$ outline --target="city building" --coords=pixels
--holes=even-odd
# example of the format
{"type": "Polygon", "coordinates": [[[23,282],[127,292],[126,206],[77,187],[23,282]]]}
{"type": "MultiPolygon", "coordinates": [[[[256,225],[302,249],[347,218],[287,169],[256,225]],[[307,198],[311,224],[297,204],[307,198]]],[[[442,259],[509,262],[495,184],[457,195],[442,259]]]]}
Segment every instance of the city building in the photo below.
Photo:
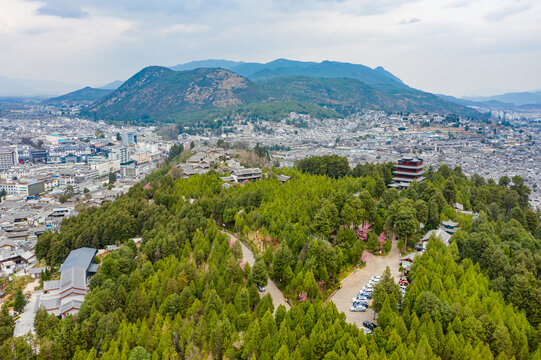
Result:
{"type": "Polygon", "coordinates": [[[420,158],[413,155],[407,155],[398,160],[397,164],[395,164],[395,169],[392,173],[396,176],[393,178],[394,182],[388,186],[397,188],[398,190],[409,187],[410,184],[414,181],[420,182],[425,179],[424,175],[423,164],[423,160],[420,158]]]}
{"type": "Polygon", "coordinates": [[[16,148],[4,147],[5,148],[0,148],[0,170],[3,170],[8,169],[18,164],[18,152],[16,148]]]}
{"type": "Polygon", "coordinates": [[[121,134],[122,144],[125,146],[131,146],[137,144],[137,134],[132,132],[126,132],[128,133],[123,133],[121,134]]]}
{"type": "Polygon", "coordinates": [[[16,180],[8,181],[0,180],[0,191],[5,190],[7,194],[29,196],[41,194],[45,192],[45,181],[22,181],[16,180]]]}

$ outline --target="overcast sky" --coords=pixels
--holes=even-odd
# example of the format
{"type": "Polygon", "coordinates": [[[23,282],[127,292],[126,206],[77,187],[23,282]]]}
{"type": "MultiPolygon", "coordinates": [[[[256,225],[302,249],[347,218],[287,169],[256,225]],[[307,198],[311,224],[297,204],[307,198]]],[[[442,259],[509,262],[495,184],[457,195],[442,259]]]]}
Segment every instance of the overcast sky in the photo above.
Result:
{"type": "Polygon", "coordinates": [[[279,58],[316,61],[333,60],[364,64],[371,67],[382,66],[411,86],[427,91],[455,95],[488,95],[509,91],[541,89],[541,1],[535,0],[258,0],[0,0],[0,75],[19,78],[55,80],[77,84],[98,86],[117,79],[125,80],[143,67],[150,65],[169,65],[210,58],[265,62],[279,58]]]}

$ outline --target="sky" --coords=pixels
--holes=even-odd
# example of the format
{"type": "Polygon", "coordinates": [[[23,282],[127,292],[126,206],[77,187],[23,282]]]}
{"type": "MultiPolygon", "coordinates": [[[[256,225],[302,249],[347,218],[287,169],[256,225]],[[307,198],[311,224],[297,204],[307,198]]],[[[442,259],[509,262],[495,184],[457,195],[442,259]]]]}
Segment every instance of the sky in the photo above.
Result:
{"type": "Polygon", "coordinates": [[[100,86],[117,79],[125,80],[145,66],[154,65],[170,66],[195,60],[208,59],[267,62],[279,58],[313,61],[334,60],[361,64],[372,67],[382,66],[411,86],[427,91],[457,96],[470,95],[490,95],[505,92],[541,89],[541,1],[534,0],[0,0],[0,76],[30,79],[51,80],[80,85],[100,86]]]}

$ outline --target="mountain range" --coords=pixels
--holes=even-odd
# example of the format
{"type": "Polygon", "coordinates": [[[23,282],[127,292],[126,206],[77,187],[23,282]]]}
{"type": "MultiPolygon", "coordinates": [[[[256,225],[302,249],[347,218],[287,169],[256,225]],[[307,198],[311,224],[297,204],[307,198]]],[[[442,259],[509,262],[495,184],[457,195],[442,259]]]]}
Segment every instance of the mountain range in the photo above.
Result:
{"type": "Polygon", "coordinates": [[[253,63],[239,62],[224,60],[207,60],[195,61],[170,67],[173,71],[179,71],[192,70],[198,68],[223,68],[237,73],[254,81],[267,80],[290,75],[302,75],[310,77],[325,78],[352,78],[362,81],[371,86],[383,86],[387,85],[391,86],[408,88],[401,80],[381,67],[373,69],[363,65],[332,61],[314,62],[307,62],[283,59],[279,59],[266,63],[253,63]]]}
{"type": "Polygon", "coordinates": [[[361,65],[327,61],[319,63],[279,59],[265,64],[237,62],[222,60],[204,60],[173,66],[169,68],[157,66],[147,67],[130,78],[118,88],[83,110],[82,115],[93,118],[134,123],[187,122],[199,120],[212,120],[218,117],[239,114],[257,118],[276,120],[292,111],[299,111],[322,117],[340,116],[361,110],[372,109],[394,112],[426,112],[455,113],[471,117],[479,116],[478,112],[468,107],[445,100],[435,95],[411,88],[391,73],[380,67],[374,69],[361,65]]]}
{"type": "Polygon", "coordinates": [[[541,90],[536,91],[528,92],[518,92],[504,93],[504,94],[485,97],[463,97],[464,100],[479,102],[497,101],[501,103],[512,104],[519,106],[528,105],[541,105],[541,90]]]}

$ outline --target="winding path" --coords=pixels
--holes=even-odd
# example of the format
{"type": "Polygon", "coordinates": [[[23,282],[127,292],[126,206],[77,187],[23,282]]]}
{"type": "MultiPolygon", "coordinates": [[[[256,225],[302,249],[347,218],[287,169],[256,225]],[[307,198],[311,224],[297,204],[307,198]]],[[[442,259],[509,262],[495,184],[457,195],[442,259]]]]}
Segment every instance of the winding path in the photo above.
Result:
{"type": "MultiPolygon", "coordinates": [[[[260,292],[260,298],[264,297],[267,293],[271,296],[275,312],[279,305],[284,305],[288,311],[290,307],[286,301],[285,297],[281,291],[276,285],[273,280],[269,278],[267,285],[265,288],[265,292],[260,292]]],[[[242,253],[242,259],[253,267],[255,263],[255,257],[253,253],[250,248],[241,241],[234,235],[228,232],[227,233],[228,236],[235,241],[241,243],[242,253]]]]}
{"type": "MultiPolygon", "coordinates": [[[[364,320],[374,320],[375,315],[373,310],[368,308],[366,312],[350,312],[349,310],[352,305],[352,298],[356,296],[360,289],[369,282],[372,277],[378,275],[382,275],[387,266],[390,267],[392,276],[397,280],[400,278],[399,264],[401,256],[397,245],[397,241],[394,241],[391,250],[387,256],[371,256],[367,261],[367,265],[363,268],[355,269],[350,275],[341,281],[341,288],[334,292],[327,301],[333,301],[339,311],[346,313],[346,321],[350,323],[354,323],[361,328],[364,320]]],[[[260,297],[266,296],[266,292],[271,296],[275,311],[279,305],[284,305],[288,311],[290,307],[281,291],[269,277],[265,292],[260,293],[260,297]]],[[[242,260],[253,266],[255,262],[255,257],[250,248],[241,241],[233,234],[226,232],[231,239],[241,244],[242,252],[242,260]]]]}

